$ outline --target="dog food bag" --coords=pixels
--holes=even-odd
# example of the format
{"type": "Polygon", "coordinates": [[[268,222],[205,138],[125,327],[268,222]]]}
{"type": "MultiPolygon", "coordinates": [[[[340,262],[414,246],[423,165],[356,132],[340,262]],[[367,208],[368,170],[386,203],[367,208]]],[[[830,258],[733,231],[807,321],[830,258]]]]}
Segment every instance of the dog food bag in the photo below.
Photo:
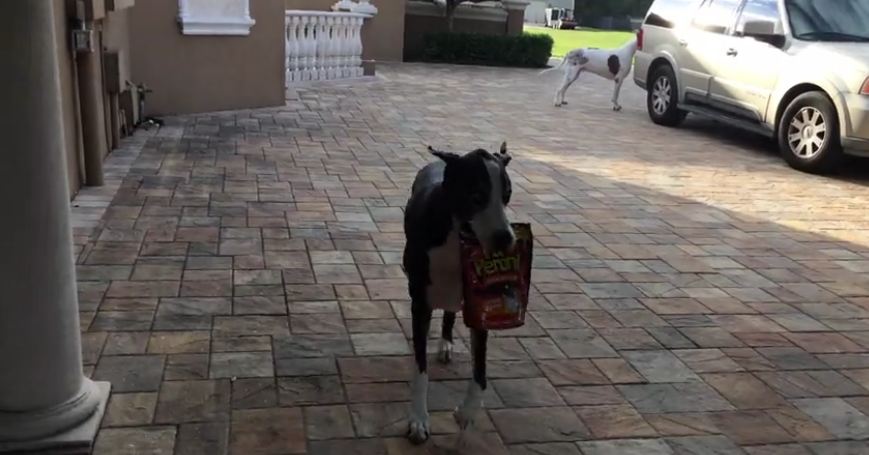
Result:
{"type": "Polygon", "coordinates": [[[464,295],[463,318],[468,327],[484,330],[501,330],[519,327],[524,325],[529,296],[533,249],[533,239],[530,224],[518,223],[512,225],[516,236],[516,245],[513,251],[486,256],[476,238],[469,234],[461,236],[461,254],[464,295]]]}

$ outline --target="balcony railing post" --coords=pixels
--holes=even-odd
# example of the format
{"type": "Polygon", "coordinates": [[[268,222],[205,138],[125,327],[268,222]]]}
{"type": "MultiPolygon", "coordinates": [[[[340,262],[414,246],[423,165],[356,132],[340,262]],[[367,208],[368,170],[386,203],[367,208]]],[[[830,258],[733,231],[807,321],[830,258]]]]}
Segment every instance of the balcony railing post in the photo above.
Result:
{"type": "Polygon", "coordinates": [[[303,81],[341,79],[359,77],[363,76],[362,61],[363,44],[361,38],[361,28],[368,15],[351,12],[342,12],[288,10],[286,14],[285,26],[286,46],[285,68],[287,85],[303,81]]]}
{"type": "Polygon", "coordinates": [[[292,83],[300,80],[299,43],[299,37],[298,33],[300,20],[298,16],[286,17],[286,31],[285,35],[286,43],[286,72],[285,81],[287,86],[292,83]]]}
{"type": "Polygon", "coordinates": [[[304,18],[305,30],[303,41],[305,50],[303,54],[306,64],[303,80],[308,81],[315,79],[316,69],[316,44],[314,36],[315,33],[314,28],[315,25],[312,21],[311,17],[304,18]]]}
{"type": "Polygon", "coordinates": [[[346,78],[350,77],[351,57],[350,41],[349,37],[350,25],[350,19],[346,17],[340,17],[339,20],[340,25],[339,28],[339,35],[340,49],[339,54],[341,78],[346,78]]]}
{"type": "Polygon", "coordinates": [[[362,17],[357,17],[353,19],[355,26],[353,27],[354,39],[355,44],[353,56],[353,65],[354,77],[360,77],[363,75],[362,62],[363,45],[361,37],[361,29],[364,23],[364,16],[362,17]]]}

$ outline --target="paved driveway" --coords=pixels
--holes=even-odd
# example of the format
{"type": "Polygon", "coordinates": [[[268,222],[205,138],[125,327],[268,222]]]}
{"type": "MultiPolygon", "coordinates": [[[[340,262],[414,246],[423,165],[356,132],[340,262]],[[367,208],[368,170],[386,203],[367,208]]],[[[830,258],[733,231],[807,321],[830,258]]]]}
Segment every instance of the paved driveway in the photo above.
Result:
{"type": "MultiPolygon", "coordinates": [[[[433,366],[431,392],[434,442],[425,448],[411,448],[403,438],[412,364],[408,343],[410,314],[400,262],[403,205],[415,170],[429,160],[424,145],[462,151],[508,142],[513,153],[514,219],[531,221],[538,240],[530,318],[523,329],[497,333],[490,343],[488,408],[466,453],[626,455],[685,454],[866,454],[869,429],[869,173],[862,164],[842,178],[813,177],[790,170],[757,138],[695,119],[679,130],[656,128],[646,120],[641,91],[626,83],[621,114],[609,110],[610,84],[590,76],[572,88],[569,107],[557,109],[549,105],[557,74],[538,77],[535,71],[422,65],[380,67],[384,81],[293,90],[286,107],[174,118],[157,134],[138,137],[143,146],[96,230],[77,230],[80,295],[86,374],[113,382],[113,394],[96,447],[96,454],[371,454],[447,453],[457,431],[448,412],[460,401],[470,369],[465,346],[451,367],[433,366]]],[[[84,191],[75,213],[88,213],[97,193],[84,191]]]]}

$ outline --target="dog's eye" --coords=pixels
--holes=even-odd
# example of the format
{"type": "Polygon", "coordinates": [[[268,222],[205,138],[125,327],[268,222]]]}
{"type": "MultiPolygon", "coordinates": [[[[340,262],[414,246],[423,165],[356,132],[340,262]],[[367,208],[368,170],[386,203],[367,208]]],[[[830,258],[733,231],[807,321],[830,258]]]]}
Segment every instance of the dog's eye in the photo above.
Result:
{"type": "Polygon", "coordinates": [[[485,195],[481,192],[475,192],[471,193],[470,199],[473,205],[477,206],[481,206],[486,204],[486,199],[485,195]]]}

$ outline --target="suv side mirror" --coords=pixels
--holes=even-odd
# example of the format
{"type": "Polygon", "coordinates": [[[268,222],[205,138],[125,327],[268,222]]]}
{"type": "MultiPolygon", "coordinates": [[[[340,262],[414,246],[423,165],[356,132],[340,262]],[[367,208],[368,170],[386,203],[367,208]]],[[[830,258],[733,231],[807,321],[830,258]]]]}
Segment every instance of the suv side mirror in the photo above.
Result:
{"type": "Polygon", "coordinates": [[[759,41],[767,43],[776,47],[782,47],[785,43],[785,37],[783,33],[778,30],[778,25],[775,21],[757,20],[750,20],[742,24],[741,36],[753,38],[759,41]]]}
{"type": "Polygon", "coordinates": [[[772,21],[758,20],[748,20],[743,25],[743,34],[746,36],[751,36],[774,35],[776,31],[776,23],[772,21]]]}

